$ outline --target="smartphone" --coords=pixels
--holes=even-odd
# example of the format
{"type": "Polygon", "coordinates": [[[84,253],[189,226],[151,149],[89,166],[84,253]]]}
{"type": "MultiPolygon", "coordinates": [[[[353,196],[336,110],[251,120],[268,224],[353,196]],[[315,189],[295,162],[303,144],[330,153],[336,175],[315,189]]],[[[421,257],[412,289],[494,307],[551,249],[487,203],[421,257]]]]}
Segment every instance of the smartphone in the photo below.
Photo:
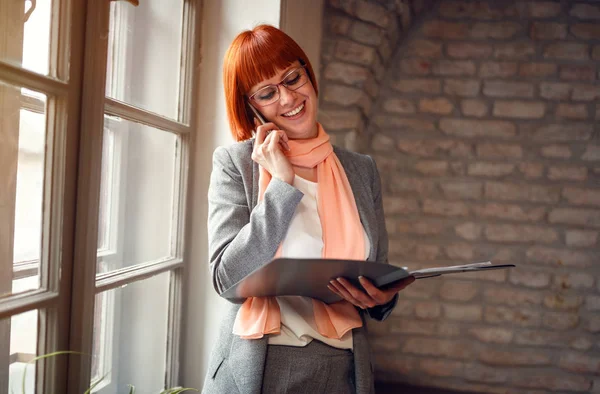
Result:
{"type": "Polygon", "coordinates": [[[263,126],[266,122],[265,120],[260,113],[255,107],[250,104],[248,104],[250,108],[256,117],[263,126]]]}

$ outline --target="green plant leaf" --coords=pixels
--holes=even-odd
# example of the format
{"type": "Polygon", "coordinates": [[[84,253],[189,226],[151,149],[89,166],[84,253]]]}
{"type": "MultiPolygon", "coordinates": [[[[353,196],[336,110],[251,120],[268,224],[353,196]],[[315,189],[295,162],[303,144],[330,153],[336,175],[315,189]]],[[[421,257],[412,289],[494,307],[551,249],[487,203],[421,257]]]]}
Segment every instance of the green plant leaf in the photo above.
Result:
{"type": "Polygon", "coordinates": [[[135,386],[134,386],[130,384],[128,384],[129,389],[130,387],[129,394],[134,394],[135,392],[135,386]]]}
{"type": "Polygon", "coordinates": [[[95,387],[99,384],[108,376],[110,372],[108,372],[103,376],[96,382],[89,387],[84,393],[85,394],[90,394],[95,387]]]}
{"type": "Polygon", "coordinates": [[[54,352],[38,356],[29,361],[25,366],[23,374],[22,383],[22,393],[25,394],[26,392],[26,386],[25,388],[27,369],[28,365],[34,363],[39,360],[59,355],[72,354],[84,355],[84,353],[75,351],[57,351],[55,352],[54,352]]]}

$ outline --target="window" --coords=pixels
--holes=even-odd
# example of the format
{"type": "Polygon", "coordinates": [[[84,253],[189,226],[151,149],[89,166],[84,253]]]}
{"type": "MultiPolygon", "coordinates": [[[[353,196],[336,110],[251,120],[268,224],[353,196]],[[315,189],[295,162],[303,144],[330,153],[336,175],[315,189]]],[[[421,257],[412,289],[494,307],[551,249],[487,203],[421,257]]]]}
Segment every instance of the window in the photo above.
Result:
{"type": "Polygon", "coordinates": [[[178,385],[179,345],[183,270],[186,263],[183,252],[190,139],[194,127],[193,106],[198,40],[199,0],[144,0],[137,6],[127,1],[88,2],[85,12],[83,2],[71,0],[7,0],[0,3],[0,225],[0,264],[11,264],[0,271],[0,392],[21,392],[21,380],[27,366],[26,393],[64,392],[81,393],[93,384],[95,393],[124,392],[131,383],[141,392],[153,392],[178,385]],[[51,357],[32,365],[26,364],[37,356],[60,350],[70,350],[89,354],[51,357]]]}

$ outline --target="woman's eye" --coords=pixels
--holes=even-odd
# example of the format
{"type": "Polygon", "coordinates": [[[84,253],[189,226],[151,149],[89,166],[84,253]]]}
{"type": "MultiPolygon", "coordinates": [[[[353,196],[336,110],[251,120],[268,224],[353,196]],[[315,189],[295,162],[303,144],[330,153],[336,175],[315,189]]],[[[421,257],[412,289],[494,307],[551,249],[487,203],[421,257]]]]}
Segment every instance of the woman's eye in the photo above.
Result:
{"type": "Polygon", "coordinates": [[[260,100],[268,100],[273,98],[275,94],[275,91],[273,90],[268,90],[264,92],[262,92],[256,97],[260,100]]]}
{"type": "Polygon", "coordinates": [[[286,80],[285,85],[293,85],[297,83],[300,79],[300,75],[299,73],[295,73],[292,75],[286,80]]]}

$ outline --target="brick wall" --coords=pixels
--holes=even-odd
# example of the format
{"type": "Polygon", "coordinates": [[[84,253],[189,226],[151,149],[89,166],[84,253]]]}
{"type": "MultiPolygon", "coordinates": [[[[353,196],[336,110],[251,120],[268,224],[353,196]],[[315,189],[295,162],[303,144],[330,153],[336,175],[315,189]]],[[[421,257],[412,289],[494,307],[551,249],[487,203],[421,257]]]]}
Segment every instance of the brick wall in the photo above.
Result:
{"type": "Polygon", "coordinates": [[[395,1],[351,1],[329,0],[325,11],[321,87],[321,120],[339,143],[375,156],[383,178],[391,263],[413,268],[488,260],[518,264],[517,269],[475,275],[467,274],[420,281],[404,291],[392,317],[382,324],[370,324],[378,379],[442,388],[495,393],[600,392],[600,125],[600,3],[579,1],[439,1],[432,4],[395,1]]]}

